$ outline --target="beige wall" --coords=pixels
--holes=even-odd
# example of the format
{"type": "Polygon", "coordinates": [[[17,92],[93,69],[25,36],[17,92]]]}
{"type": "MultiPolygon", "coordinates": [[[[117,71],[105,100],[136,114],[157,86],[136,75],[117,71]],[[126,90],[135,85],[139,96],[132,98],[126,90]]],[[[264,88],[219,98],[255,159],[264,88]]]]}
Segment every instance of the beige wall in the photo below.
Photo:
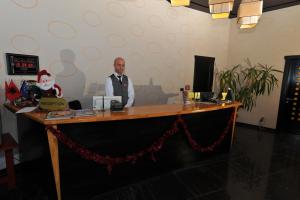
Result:
{"type": "MultiPolygon", "coordinates": [[[[279,69],[283,69],[285,55],[300,55],[300,30],[299,21],[300,6],[264,13],[258,26],[251,30],[240,30],[236,24],[235,19],[229,20],[212,20],[209,14],[185,8],[171,8],[169,3],[163,0],[53,0],[49,1],[29,0],[0,0],[1,25],[0,40],[0,80],[2,84],[0,88],[0,99],[2,104],[4,100],[3,86],[5,80],[12,78],[18,83],[23,79],[35,79],[35,77],[19,76],[7,76],[4,52],[34,54],[40,55],[40,65],[50,71],[61,85],[68,100],[80,99],[86,107],[91,106],[91,96],[104,94],[104,78],[112,72],[112,61],[115,56],[124,56],[127,62],[127,74],[133,79],[137,95],[137,105],[146,104],[169,103],[176,101],[178,89],[186,83],[192,83],[193,78],[194,55],[199,55],[216,57],[216,71],[235,64],[241,63],[244,58],[249,58],[254,62],[266,63],[275,66],[279,69]]],[[[280,86],[272,95],[259,98],[256,108],[250,113],[240,111],[238,121],[257,125],[260,117],[265,117],[266,121],[264,125],[271,128],[275,128],[276,124],[280,91],[280,86]]],[[[12,122],[5,122],[4,131],[10,131],[16,137],[12,122]]],[[[0,169],[4,165],[0,160],[0,169]]],[[[8,119],[4,112],[3,118],[8,119]]],[[[281,86],[282,76],[279,76],[281,86]]]]}
{"type": "MultiPolygon", "coordinates": [[[[0,98],[3,103],[3,81],[12,78],[18,82],[23,79],[30,79],[35,77],[16,76],[12,77],[7,76],[4,53],[9,52],[40,55],[40,64],[56,76],[57,82],[61,85],[68,100],[80,99],[86,107],[91,106],[91,96],[103,94],[104,78],[112,72],[112,61],[115,56],[124,56],[127,61],[127,72],[134,82],[137,93],[137,105],[146,104],[169,103],[176,101],[178,89],[186,83],[192,83],[194,55],[215,56],[217,70],[242,62],[244,58],[249,58],[254,62],[266,63],[283,69],[285,55],[300,55],[299,21],[300,6],[264,13],[258,26],[251,30],[240,30],[236,24],[235,19],[229,20],[212,20],[209,14],[182,7],[178,8],[171,8],[169,3],[164,0],[62,0],[41,1],[35,0],[8,0],[0,2],[1,15],[6,17],[0,17],[1,30],[0,37],[1,50],[0,65],[0,80],[2,84],[0,98]]],[[[280,91],[280,87],[269,97],[260,97],[255,108],[252,113],[240,112],[239,121],[256,125],[261,117],[265,117],[266,121],[264,125],[271,128],[275,128],[277,117],[280,91]]],[[[280,82],[283,77],[279,75],[280,82]]]]}
{"type": "Polygon", "coordinates": [[[0,82],[9,78],[20,80],[29,78],[24,76],[8,77],[6,73],[4,58],[4,52],[10,52],[40,55],[40,64],[56,76],[57,81],[62,87],[67,100],[80,99],[85,106],[91,106],[91,96],[104,94],[104,78],[112,73],[112,63],[115,56],[124,56],[127,62],[127,73],[133,80],[137,94],[136,105],[147,104],[170,103],[175,101],[180,87],[187,83],[192,83],[194,60],[193,55],[200,55],[217,57],[217,65],[224,66],[227,62],[227,53],[229,34],[229,20],[213,21],[208,14],[183,7],[171,8],[170,4],[164,0],[59,0],[44,1],[32,0],[8,0],[0,2],[1,15],[6,17],[0,17],[1,30],[0,39],[2,57],[0,58],[1,68],[0,82]]]}
{"type": "MultiPolygon", "coordinates": [[[[1,26],[0,39],[0,80],[2,84],[0,88],[0,102],[4,102],[4,94],[3,89],[5,80],[13,79],[18,83],[23,79],[35,79],[35,76],[7,76],[4,52],[14,53],[34,54],[40,56],[40,66],[47,69],[55,76],[57,81],[62,87],[67,100],[80,99],[85,107],[91,107],[91,96],[104,94],[104,78],[112,73],[112,67],[114,56],[124,56],[127,62],[127,73],[133,81],[136,92],[136,105],[151,104],[171,103],[176,101],[179,90],[186,83],[192,83],[194,60],[194,55],[199,55],[216,57],[216,65],[220,68],[227,65],[227,58],[230,20],[213,21],[209,14],[182,7],[172,8],[166,0],[26,0],[0,0],[0,22],[1,26]]],[[[9,117],[4,112],[4,131],[9,131],[16,137],[16,131],[10,127],[14,126],[9,117]]],[[[4,165],[0,157],[0,168],[4,165]]]]}
{"type": "MultiPolygon", "coordinates": [[[[237,64],[242,63],[245,58],[250,58],[253,63],[261,63],[276,66],[277,69],[284,70],[284,56],[293,55],[300,55],[300,20],[299,16],[300,10],[300,5],[271,12],[264,13],[257,27],[251,30],[240,30],[236,24],[236,20],[231,20],[229,47],[229,57],[228,61],[230,66],[237,64]]],[[[278,74],[279,81],[279,86],[271,96],[263,96],[258,99],[256,108],[251,113],[247,112],[240,112],[239,114],[238,121],[251,124],[257,125],[260,118],[265,117],[265,122],[264,126],[271,128],[275,128],[276,126],[279,104],[281,88],[282,74],[278,74]]]]}

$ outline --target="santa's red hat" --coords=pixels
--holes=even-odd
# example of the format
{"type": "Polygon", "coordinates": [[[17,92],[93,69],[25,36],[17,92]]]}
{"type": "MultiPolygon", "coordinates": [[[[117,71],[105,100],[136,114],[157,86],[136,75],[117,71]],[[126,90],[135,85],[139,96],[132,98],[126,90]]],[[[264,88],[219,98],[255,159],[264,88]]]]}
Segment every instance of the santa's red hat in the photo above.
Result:
{"type": "Polygon", "coordinates": [[[50,77],[52,75],[45,70],[42,70],[38,72],[37,77],[37,81],[40,82],[41,76],[46,75],[50,77]]]}

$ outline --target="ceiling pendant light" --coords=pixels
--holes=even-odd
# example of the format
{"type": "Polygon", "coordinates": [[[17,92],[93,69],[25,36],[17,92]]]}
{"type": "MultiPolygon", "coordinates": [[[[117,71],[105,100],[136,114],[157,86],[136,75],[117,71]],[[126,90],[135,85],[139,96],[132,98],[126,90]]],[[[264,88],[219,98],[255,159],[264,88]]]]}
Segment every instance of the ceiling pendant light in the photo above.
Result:
{"type": "Polygon", "coordinates": [[[237,22],[240,26],[241,29],[252,28],[254,28],[258,23],[263,11],[263,1],[261,0],[242,0],[242,1],[238,10],[238,13],[237,22]]]}
{"type": "Polygon", "coordinates": [[[209,0],[209,9],[213,19],[218,19],[229,18],[230,12],[231,12],[233,8],[234,0],[209,0]]]}
{"type": "Polygon", "coordinates": [[[190,0],[171,0],[171,6],[189,6],[190,4],[190,0]]]}

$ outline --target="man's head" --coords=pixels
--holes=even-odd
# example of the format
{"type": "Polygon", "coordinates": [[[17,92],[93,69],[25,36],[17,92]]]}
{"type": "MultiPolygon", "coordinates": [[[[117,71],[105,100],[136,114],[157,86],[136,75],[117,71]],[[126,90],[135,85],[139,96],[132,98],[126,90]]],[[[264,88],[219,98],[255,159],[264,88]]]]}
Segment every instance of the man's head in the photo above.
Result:
{"type": "Polygon", "coordinates": [[[122,57],[119,57],[115,58],[114,62],[114,66],[115,72],[119,74],[120,75],[122,75],[124,73],[125,69],[125,61],[122,57]]]}

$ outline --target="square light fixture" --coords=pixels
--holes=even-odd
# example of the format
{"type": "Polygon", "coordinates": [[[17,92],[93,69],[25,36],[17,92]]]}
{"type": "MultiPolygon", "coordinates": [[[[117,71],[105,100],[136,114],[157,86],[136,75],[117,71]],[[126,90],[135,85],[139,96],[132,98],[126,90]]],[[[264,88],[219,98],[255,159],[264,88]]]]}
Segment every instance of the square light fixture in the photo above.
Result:
{"type": "Polygon", "coordinates": [[[230,12],[232,11],[234,3],[234,0],[209,0],[209,9],[213,19],[218,19],[229,18],[230,12]]]}
{"type": "Polygon", "coordinates": [[[189,6],[190,4],[190,0],[171,0],[171,6],[189,6]]]}
{"type": "Polygon", "coordinates": [[[240,26],[241,29],[250,28],[251,28],[255,27],[258,23],[263,11],[263,1],[261,0],[243,0],[240,5],[238,12],[237,22],[240,26]]]}

